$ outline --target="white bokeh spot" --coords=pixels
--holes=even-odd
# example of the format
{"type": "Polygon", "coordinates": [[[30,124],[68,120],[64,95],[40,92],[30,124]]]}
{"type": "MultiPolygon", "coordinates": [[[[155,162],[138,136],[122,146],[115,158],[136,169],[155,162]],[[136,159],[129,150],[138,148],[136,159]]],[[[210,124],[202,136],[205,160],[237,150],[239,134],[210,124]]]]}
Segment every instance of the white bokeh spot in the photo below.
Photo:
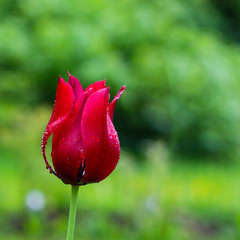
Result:
{"type": "Polygon", "coordinates": [[[37,190],[32,190],[28,192],[25,198],[25,201],[26,205],[30,210],[35,211],[39,211],[43,209],[45,205],[45,197],[43,193],[41,191],[37,190]]]}

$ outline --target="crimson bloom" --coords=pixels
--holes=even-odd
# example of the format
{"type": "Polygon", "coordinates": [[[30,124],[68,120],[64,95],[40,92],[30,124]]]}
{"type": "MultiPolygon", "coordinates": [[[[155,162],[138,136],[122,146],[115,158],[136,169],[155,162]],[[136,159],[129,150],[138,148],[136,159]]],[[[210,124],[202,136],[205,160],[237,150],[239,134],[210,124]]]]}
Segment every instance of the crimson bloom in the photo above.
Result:
{"type": "Polygon", "coordinates": [[[104,179],[113,171],[117,164],[120,156],[120,145],[117,133],[112,122],[117,98],[118,100],[127,86],[123,86],[109,105],[109,87],[106,88],[105,81],[99,81],[87,87],[84,91],[78,79],[69,74],[69,79],[67,83],[60,76],[58,83],[54,108],[52,114],[45,131],[42,140],[42,151],[44,159],[48,169],[65,183],[73,185],[82,185],[90,183],[98,182],[104,179]],[[51,167],[46,158],[45,149],[47,140],[53,133],[52,146],[52,160],[55,171],[51,167]]]}

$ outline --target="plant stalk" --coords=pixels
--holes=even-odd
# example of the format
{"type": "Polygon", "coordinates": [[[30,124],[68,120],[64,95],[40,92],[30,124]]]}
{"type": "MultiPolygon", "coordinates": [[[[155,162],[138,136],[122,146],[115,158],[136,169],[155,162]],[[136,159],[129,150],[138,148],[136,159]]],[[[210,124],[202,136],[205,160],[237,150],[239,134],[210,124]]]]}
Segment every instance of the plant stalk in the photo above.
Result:
{"type": "Polygon", "coordinates": [[[71,192],[70,207],[69,216],[68,225],[67,236],[66,240],[73,240],[74,238],[75,221],[76,217],[77,204],[78,192],[79,186],[71,186],[71,192]]]}

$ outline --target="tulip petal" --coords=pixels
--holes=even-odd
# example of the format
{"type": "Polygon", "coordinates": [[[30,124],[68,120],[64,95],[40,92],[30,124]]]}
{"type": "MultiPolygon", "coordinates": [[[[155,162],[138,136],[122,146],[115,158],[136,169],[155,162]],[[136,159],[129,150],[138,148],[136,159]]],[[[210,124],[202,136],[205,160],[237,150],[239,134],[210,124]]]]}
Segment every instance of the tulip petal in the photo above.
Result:
{"type": "Polygon", "coordinates": [[[64,122],[55,130],[53,134],[52,149],[52,154],[53,164],[57,174],[62,180],[64,183],[69,184],[76,185],[81,180],[84,169],[84,158],[85,158],[83,149],[81,129],[81,121],[83,109],[86,102],[89,96],[93,92],[89,91],[88,92],[84,92],[74,104],[73,111],[69,114],[64,122]]]}
{"type": "Polygon", "coordinates": [[[108,107],[108,112],[111,120],[113,120],[114,111],[116,103],[116,102],[120,97],[126,88],[126,86],[123,86],[111,102],[108,107]]]}
{"type": "Polygon", "coordinates": [[[59,79],[57,87],[55,103],[54,107],[53,112],[50,119],[43,136],[42,139],[42,153],[46,164],[48,169],[50,170],[50,173],[54,173],[56,176],[56,174],[48,163],[45,151],[46,146],[48,138],[49,138],[55,129],[57,129],[61,123],[65,120],[72,108],[73,102],[73,91],[71,86],[67,83],[59,76],[59,79]]]}
{"type": "Polygon", "coordinates": [[[102,80],[104,81],[98,81],[88,86],[85,91],[87,91],[92,88],[94,92],[95,92],[101,89],[106,88],[106,80],[102,80]]]}
{"type": "Polygon", "coordinates": [[[92,94],[87,101],[83,111],[81,126],[82,130],[82,138],[85,156],[85,173],[82,179],[82,184],[90,183],[94,182],[98,182],[102,180],[108,176],[114,169],[119,159],[120,151],[120,147],[118,138],[117,133],[108,114],[107,109],[108,104],[109,100],[109,88],[104,88],[92,94]]]}
{"type": "Polygon", "coordinates": [[[76,99],[79,98],[79,97],[84,91],[83,87],[81,86],[80,82],[77,78],[73,76],[68,72],[69,77],[68,82],[69,85],[71,85],[74,93],[74,96],[76,99]]]}

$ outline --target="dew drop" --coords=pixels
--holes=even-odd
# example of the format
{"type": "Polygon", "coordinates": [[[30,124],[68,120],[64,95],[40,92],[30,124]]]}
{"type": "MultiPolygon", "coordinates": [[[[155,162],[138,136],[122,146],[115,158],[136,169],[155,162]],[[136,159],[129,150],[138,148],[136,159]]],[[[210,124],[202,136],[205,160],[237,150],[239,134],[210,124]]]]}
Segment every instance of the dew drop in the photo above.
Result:
{"type": "Polygon", "coordinates": [[[83,160],[85,157],[84,150],[82,149],[79,150],[80,154],[80,156],[83,160]]]}

